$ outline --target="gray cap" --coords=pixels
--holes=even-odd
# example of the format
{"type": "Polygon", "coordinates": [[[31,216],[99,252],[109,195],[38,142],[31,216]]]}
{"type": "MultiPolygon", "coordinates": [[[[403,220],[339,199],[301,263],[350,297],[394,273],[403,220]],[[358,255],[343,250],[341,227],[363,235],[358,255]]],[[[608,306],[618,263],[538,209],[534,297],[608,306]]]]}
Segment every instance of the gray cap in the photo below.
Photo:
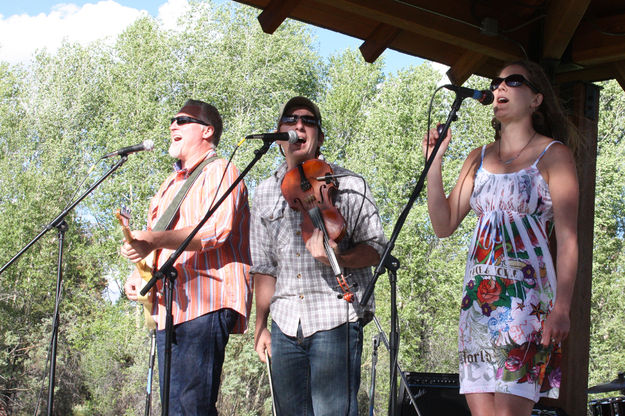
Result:
{"type": "Polygon", "coordinates": [[[277,121],[279,125],[280,119],[290,110],[294,108],[305,108],[311,111],[315,117],[319,122],[319,127],[321,130],[321,124],[322,118],[318,106],[309,99],[305,97],[301,96],[297,96],[292,98],[288,101],[282,106],[277,121]]]}

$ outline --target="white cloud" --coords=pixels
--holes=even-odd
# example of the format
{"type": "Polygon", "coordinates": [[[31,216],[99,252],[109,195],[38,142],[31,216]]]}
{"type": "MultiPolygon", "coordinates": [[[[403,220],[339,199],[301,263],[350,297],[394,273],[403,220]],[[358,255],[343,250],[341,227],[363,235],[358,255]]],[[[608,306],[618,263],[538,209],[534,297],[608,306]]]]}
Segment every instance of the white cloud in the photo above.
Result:
{"type": "Polygon", "coordinates": [[[447,76],[447,74],[446,74],[450,67],[446,65],[442,64],[432,61],[431,64],[434,69],[441,73],[441,78],[437,84],[437,88],[441,86],[446,84],[450,84],[451,82],[447,76]]]}
{"type": "MultiPolygon", "coordinates": [[[[60,46],[64,39],[73,42],[78,42],[84,45],[99,39],[113,39],[139,17],[147,15],[147,11],[124,6],[112,0],[104,0],[96,3],[92,3],[81,6],[65,3],[55,5],[49,14],[41,13],[35,16],[25,15],[15,15],[7,17],[0,15],[0,60],[14,64],[28,61],[37,49],[45,48],[49,51],[54,51],[60,46]]],[[[187,0],[170,0],[159,7],[159,18],[165,27],[170,27],[174,25],[177,19],[185,10],[188,4],[187,0]]]]}
{"type": "Polygon", "coordinates": [[[161,5],[158,10],[159,17],[164,27],[170,29],[174,29],[177,25],[178,18],[184,14],[189,6],[188,1],[186,0],[168,0],[165,4],[161,5]]]}

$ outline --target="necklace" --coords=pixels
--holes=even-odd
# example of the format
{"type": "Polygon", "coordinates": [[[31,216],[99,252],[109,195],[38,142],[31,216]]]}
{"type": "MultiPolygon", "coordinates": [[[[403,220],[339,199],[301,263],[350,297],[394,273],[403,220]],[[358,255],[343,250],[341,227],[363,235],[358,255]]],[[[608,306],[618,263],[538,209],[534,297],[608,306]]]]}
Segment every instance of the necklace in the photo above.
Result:
{"type": "Polygon", "coordinates": [[[505,165],[507,165],[511,163],[518,158],[521,154],[528,146],[536,135],[537,133],[535,130],[534,133],[524,147],[513,157],[504,161],[501,157],[500,152],[501,143],[501,139],[499,140],[498,145],[497,154],[499,161],[505,165]]]}

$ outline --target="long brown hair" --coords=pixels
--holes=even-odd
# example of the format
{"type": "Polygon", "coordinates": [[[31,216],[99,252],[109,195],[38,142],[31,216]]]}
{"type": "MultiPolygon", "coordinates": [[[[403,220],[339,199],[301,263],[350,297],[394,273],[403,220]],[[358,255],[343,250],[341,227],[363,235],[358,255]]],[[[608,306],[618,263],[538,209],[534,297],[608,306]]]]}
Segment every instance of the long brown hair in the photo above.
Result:
{"type": "MultiPolygon", "coordinates": [[[[565,143],[575,154],[580,144],[580,138],[576,128],[568,118],[558,97],[555,93],[551,83],[549,79],[541,66],[533,61],[523,60],[510,63],[504,66],[504,68],[514,65],[523,67],[526,71],[528,76],[528,80],[534,85],[543,96],[542,102],[532,115],[532,127],[540,134],[565,143]]],[[[494,116],[491,123],[495,131],[495,140],[500,140],[501,124],[494,116]]]]}

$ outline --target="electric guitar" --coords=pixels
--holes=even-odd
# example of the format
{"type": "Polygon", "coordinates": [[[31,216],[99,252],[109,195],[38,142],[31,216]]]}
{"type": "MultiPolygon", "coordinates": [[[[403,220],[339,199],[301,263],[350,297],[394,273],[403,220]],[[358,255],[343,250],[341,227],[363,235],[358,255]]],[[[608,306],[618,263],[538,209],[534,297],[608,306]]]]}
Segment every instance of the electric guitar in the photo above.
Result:
{"type": "MultiPolygon", "coordinates": [[[[153,288],[144,296],[138,293],[138,302],[142,304],[144,309],[144,314],[146,326],[151,330],[156,328],[156,323],[151,315],[152,307],[152,300],[154,288],[153,288]]],[[[130,211],[123,207],[120,209],[116,210],[115,214],[121,226],[126,241],[131,242],[133,241],[132,235],[129,227],[130,215],[130,211]]],[[[143,287],[152,279],[152,269],[148,262],[152,260],[153,255],[151,253],[146,259],[142,260],[135,264],[142,279],[142,283],[141,287],[143,287]]]]}

